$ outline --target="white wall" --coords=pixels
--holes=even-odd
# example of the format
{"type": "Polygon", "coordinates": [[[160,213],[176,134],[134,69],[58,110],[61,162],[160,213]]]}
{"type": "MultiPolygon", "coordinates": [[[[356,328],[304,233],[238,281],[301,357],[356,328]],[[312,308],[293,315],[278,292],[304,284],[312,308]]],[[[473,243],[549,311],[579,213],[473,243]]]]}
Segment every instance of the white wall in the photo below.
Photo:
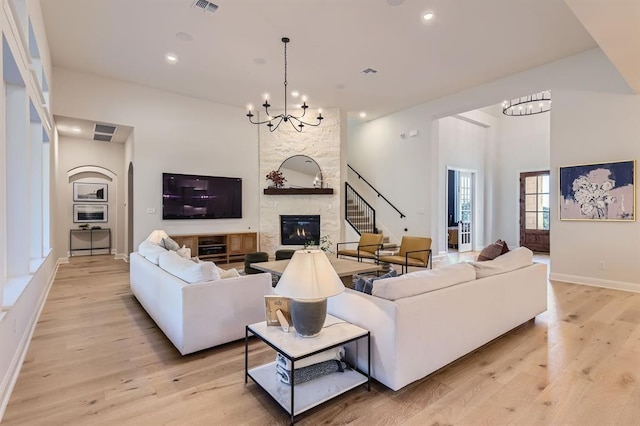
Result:
{"type": "MultiPolygon", "coordinates": [[[[553,91],[553,113],[551,121],[551,184],[553,189],[558,188],[558,167],[562,166],[624,160],[636,160],[636,168],[640,157],[640,96],[614,93],[604,93],[587,90],[553,91]]],[[[640,188],[637,169],[635,185],[636,222],[604,222],[558,221],[558,196],[552,197],[551,218],[552,278],[569,281],[640,291],[640,223],[637,219],[640,188]],[[598,262],[604,262],[605,269],[599,269],[598,262]]]]}
{"type": "Polygon", "coordinates": [[[153,229],[164,229],[171,234],[179,234],[257,230],[259,225],[259,192],[262,182],[259,178],[257,126],[248,123],[243,109],[225,106],[219,104],[60,68],[55,68],[53,83],[57,93],[53,109],[56,114],[72,117],[123,124],[134,127],[135,140],[133,144],[134,180],[134,249],[153,229]],[[238,177],[243,178],[243,219],[162,221],[162,172],[238,177]],[[146,213],[150,208],[156,213],[146,213]]]}
{"type": "MultiPolygon", "coordinates": [[[[430,213],[445,209],[441,205],[444,196],[433,197],[444,185],[438,171],[438,132],[431,133],[432,120],[498,103],[504,100],[548,89],[552,91],[553,103],[551,115],[550,160],[552,179],[551,264],[551,271],[582,282],[638,289],[640,285],[640,253],[636,248],[640,230],[640,223],[594,223],[557,222],[557,166],[582,162],[639,159],[638,105],[640,97],[631,93],[627,84],[600,49],[592,50],[557,61],[363,124],[350,129],[348,161],[385,193],[393,194],[399,205],[411,205],[406,223],[417,224],[410,227],[410,233],[422,233],[440,241],[442,237],[438,215],[430,213]],[[410,129],[420,129],[420,138],[403,140],[394,136],[410,129]],[[597,270],[596,258],[605,262],[606,270],[597,270]],[[591,247],[613,247],[609,251],[596,249],[594,253],[591,247]]],[[[497,186],[486,209],[498,212],[492,220],[492,239],[502,232],[509,234],[513,232],[501,227],[514,213],[497,209],[515,198],[511,189],[497,186]]],[[[544,166],[544,157],[523,161],[527,153],[514,149],[512,155],[519,159],[518,168],[536,168],[544,166]]],[[[506,170],[506,177],[494,176],[493,180],[515,179],[516,170],[506,170]]],[[[512,159],[505,155],[496,164],[500,169],[512,159]]]]}
{"type": "Polygon", "coordinates": [[[437,190],[441,201],[434,204],[445,207],[443,212],[439,207],[439,229],[444,229],[445,231],[438,233],[440,240],[433,241],[432,248],[435,253],[446,251],[447,244],[446,231],[448,222],[446,212],[447,193],[445,190],[447,182],[447,168],[475,172],[474,189],[474,206],[472,227],[474,227],[472,244],[474,251],[484,246],[485,236],[484,216],[485,208],[485,160],[487,148],[490,142],[488,127],[475,116],[481,115],[484,122],[492,119],[479,111],[472,114],[447,117],[438,120],[437,124],[438,128],[439,158],[438,168],[443,186],[437,190]]]}
{"type": "Polygon", "coordinates": [[[552,93],[554,107],[551,112],[523,117],[515,117],[503,116],[498,120],[497,133],[498,148],[496,154],[496,163],[494,187],[496,197],[493,205],[494,213],[494,234],[491,239],[492,242],[499,238],[507,242],[509,247],[519,247],[519,207],[519,177],[522,172],[542,171],[550,169],[550,121],[555,113],[555,93],[552,93]]]}
{"type": "MultiPolygon", "coordinates": [[[[125,149],[125,144],[101,142],[83,139],[66,137],[59,137],[59,148],[60,158],[55,190],[59,203],[57,207],[58,224],[54,228],[54,242],[56,252],[61,253],[66,257],[66,253],[69,249],[69,230],[78,228],[79,223],[73,223],[73,204],[88,204],[73,201],[73,181],[86,182],[106,183],[108,187],[108,222],[91,224],[111,229],[112,237],[112,250],[123,256],[125,252],[125,231],[124,186],[126,182],[126,172],[123,161],[125,149]],[[78,173],[78,167],[92,165],[98,171],[78,173]],[[115,178],[109,177],[109,171],[114,174],[115,178]],[[99,168],[106,169],[100,173],[99,168]]],[[[77,251],[74,255],[83,254],[77,251]]]]}
{"type": "Polygon", "coordinates": [[[432,169],[423,165],[432,162],[432,155],[430,151],[430,121],[418,107],[365,123],[360,123],[354,120],[349,121],[347,152],[347,162],[357,171],[407,217],[403,218],[362,181],[358,180],[353,172],[348,172],[348,181],[356,190],[376,211],[377,221],[386,227],[385,234],[389,236],[391,241],[399,243],[403,235],[430,235],[432,213],[428,207],[432,192],[430,185],[425,185],[430,179],[432,169]],[[411,130],[417,130],[418,134],[414,137],[407,136],[411,130]],[[400,137],[402,133],[406,134],[405,138],[400,137]]]}

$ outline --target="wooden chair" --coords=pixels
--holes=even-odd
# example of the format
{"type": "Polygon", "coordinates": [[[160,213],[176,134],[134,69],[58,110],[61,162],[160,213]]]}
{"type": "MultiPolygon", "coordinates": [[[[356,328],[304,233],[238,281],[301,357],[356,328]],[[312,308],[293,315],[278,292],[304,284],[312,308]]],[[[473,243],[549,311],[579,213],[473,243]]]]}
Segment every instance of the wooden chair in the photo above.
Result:
{"type": "Polygon", "coordinates": [[[432,238],[422,237],[413,237],[403,236],[402,239],[399,252],[397,255],[384,256],[378,256],[378,261],[393,264],[401,265],[401,269],[402,273],[408,272],[408,266],[423,267],[427,267],[432,268],[432,251],[430,248],[432,242],[432,238]]]}
{"type": "Polygon", "coordinates": [[[337,243],[336,249],[337,257],[343,256],[348,257],[353,257],[360,261],[363,259],[368,259],[377,260],[377,251],[382,248],[383,236],[382,234],[362,233],[358,242],[347,242],[337,243]],[[344,246],[348,244],[358,244],[357,249],[345,249],[347,248],[340,249],[340,246],[344,246]]]}

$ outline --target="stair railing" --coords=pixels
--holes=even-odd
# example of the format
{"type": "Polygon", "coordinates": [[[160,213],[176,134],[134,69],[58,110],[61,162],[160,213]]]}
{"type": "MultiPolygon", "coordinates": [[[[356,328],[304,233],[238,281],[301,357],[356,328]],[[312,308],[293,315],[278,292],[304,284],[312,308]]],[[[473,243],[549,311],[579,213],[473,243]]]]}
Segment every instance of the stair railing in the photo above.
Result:
{"type": "Polygon", "coordinates": [[[385,197],[373,186],[358,172],[351,166],[348,163],[347,166],[357,175],[358,179],[360,179],[364,182],[376,193],[378,197],[383,199],[390,206],[400,214],[400,218],[405,218],[406,216],[397,208],[385,197]]]}
{"type": "Polygon", "coordinates": [[[376,226],[376,213],[374,208],[366,202],[354,188],[347,182],[345,182],[345,219],[354,229],[360,236],[363,233],[378,233],[376,226]]]}

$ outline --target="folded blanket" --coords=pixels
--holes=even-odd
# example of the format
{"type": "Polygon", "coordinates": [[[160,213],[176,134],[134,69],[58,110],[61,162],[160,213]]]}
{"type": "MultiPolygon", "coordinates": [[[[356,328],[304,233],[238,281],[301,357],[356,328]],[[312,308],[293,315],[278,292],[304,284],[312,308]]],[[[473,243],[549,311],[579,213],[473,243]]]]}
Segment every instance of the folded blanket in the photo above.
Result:
{"type": "MultiPolygon", "coordinates": [[[[345,351],[343,346],[339,346],[308,357],[295,362],[296,369],[302,368],[311,365],[330,360],[340,360],[344,357],[345,351]]],[[[284,355],[277,353],[276,358],[277,365],[282,366],[284,370],[291,371],[291,361],[287,359],[284,355]]]]}
{"type": "MultiPolygon", "coordinates": [[[[343,372],[347,367],[346,362],[335,360],[329,360],[294,370],[294,384],[299,384],[336,372],[343,372]]],[[[276,367],[276,375],[281,382],[290,385],[291,383],[290,370],[286,370],[279,363],[276,367]]]]}

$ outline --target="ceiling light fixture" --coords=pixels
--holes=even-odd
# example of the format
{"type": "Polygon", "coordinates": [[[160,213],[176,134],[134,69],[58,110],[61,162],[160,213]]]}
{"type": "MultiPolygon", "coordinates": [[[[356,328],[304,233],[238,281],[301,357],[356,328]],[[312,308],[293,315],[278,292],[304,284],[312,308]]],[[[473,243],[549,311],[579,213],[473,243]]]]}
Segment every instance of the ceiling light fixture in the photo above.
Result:
{"type": "Polygon", "coordinates": [[[269,112],[268,108],[272,106],[268,103],[268,95],[265,94],[262,106],[265,108],[265,112],[267,119],[263,121],[253,121],[254,114],[252,113],[253,107],[249,104],[247,116],[252,124],[266,124],[270,132],[274,131],[279,127],[282,122],[289,122],[296,131],[301,132],[305,126],[319,126],[323,118],[321,110],[318,110],[317,123],[310,123],[302,120],[306,113],[306,111],[309,107],[306,103],[306,99],[303,95],[302,99],[303,103],[301,107],[302,111],[302,115],[295,116],[288,113],[287,108],[287,45],[290,41],[290,39],[284,36],[281,40],[284,44],[284,112],[276,116],[272,116],[269,112]]]}
{"type": "Polygon", "coordinates": [[[548,112],[551,106],[551,91],[544,91],[538,93],[510,100],[510,101],[505,100],[502,104],[503,110],[503,114],[509,116],[526,116],[548,112]]]}
{"type": "Polygon", "coordinates": [[[435,15],[433,15],[435,14],[430,12],[423,15],[423,19],[426,21],[429,21],[433,19],[435,15]]]}
{"type": "Polygon", "coordinates": [[[165,58],[168,63],[173,64],[177,63],[178,59],[177,55],[176,55],[172,53],[167,53],[169,54],[166,54],[165,58]]]}
{"type": "Polygon", "coordinates": [[[360,118],[364,119],[365,118],[367,117],[367,113],[363,111],[359,113],[360,118]]]}

